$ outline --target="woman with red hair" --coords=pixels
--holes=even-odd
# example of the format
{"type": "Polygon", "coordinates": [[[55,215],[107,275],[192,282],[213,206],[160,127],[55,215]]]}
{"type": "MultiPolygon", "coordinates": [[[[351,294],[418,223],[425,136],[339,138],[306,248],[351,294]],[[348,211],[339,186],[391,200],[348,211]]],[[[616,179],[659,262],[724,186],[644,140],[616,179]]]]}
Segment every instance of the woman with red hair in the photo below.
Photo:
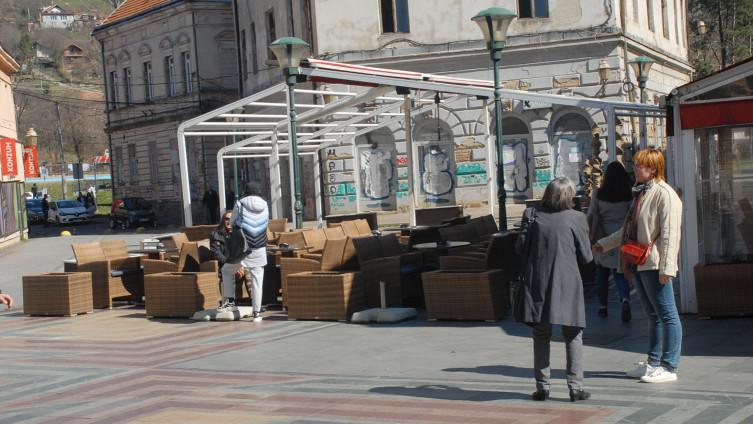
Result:
{"type": "Polygon", "coordinates": [[[593,249],[597,254],[620,247],[620,268],[630,275],[649,319],[649,348],[647,360],[639,363],[636,368],[626,373],[628,377],[638,378],[645,383],[656,383],[676,381],[681,349],[682,328],[674,298],[672,281],[678,270],[678,257],[681,233],[682,204],[674,189],[665,182],[665,161],[661,151],[654,149],[646,149],[638,152],[633,159],[636,184],[633,188],[634,199],[621,229],[595,243],[593,249]]]}

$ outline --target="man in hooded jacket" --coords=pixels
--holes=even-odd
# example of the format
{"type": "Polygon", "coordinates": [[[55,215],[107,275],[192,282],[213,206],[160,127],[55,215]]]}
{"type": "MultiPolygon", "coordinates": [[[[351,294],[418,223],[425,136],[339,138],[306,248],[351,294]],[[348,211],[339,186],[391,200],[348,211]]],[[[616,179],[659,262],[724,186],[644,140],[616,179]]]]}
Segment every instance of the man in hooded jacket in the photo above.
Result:
{"type": "Polygon", "coordinates": [[[261,304],[263,285],[264,267],[267,263],[266,248],[267,239],[266,234],[269,218],[267,201],[260,197],[261,191],[260,186],[254,182],[248,182],[245,187],[245,196],[235,203],[231,217],[232,228],[235,232],[239,227],[246,240],[246,245],[251,251],[237,263],[227,263],[222,267],[223,303],[220,309],[226,310],[235,308],[235,274],[245,270],[246,285],[250,288],[249,293],[252,297],[253,315],[253,322],[261,322],[261,304]]]}

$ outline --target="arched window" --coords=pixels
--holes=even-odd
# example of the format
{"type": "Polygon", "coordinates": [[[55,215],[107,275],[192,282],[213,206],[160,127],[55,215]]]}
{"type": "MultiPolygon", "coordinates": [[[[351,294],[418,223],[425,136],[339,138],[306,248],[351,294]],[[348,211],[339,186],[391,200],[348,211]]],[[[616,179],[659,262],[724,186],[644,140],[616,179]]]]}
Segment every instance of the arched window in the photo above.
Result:
{"type": "Polygon", "coordinates": [[[583,184],[582,169],[585,160],[591,156],[591,126],[588,120],[580,114],[571,112],[563,115],[555,123],[552,140],[553,144],[554,168],[553,177],[568,177],[575,183],[578,190],[582,190],[583,184]]]}

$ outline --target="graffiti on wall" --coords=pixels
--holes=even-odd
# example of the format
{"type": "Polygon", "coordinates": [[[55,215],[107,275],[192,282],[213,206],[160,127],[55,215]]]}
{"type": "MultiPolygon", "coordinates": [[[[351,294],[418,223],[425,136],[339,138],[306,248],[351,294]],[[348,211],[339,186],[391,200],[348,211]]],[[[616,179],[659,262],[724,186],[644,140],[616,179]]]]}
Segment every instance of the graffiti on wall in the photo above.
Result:
{"type": "Polygon", "coordinates": [[[506,192],[515,195],[525,194],[530,187],[529,176],[528,143],[526,138],[507,140],[506,138],[503,150],[505,185],[506,192]]]}
{"type": "Polygon", "coordinates": [[[360,167],[361,198],[361,206],[366,209],[375,210],[393,210],[395,206],[395,196],[397,189],[396,152],[393,143],[387,146],[374,144],[359,147],[358,151],[360,167]]]}
{"type": "Polygon", "coordinates": [[[429,203],[442,204],[453,204],[455,200],[454,195],[455,179],[452,171],[454,168],[453,145],[446,144],[444,145],[436,145],[420,146],[419,149],[421,177],[421,189],[425,196],[425,201],[429,203]]]}

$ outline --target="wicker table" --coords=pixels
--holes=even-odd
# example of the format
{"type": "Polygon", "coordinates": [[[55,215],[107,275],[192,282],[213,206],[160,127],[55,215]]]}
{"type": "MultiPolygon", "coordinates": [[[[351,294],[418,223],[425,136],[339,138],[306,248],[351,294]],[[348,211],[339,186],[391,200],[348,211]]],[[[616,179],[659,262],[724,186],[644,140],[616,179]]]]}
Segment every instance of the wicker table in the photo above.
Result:
{"type": "Polygon", "coordinates": [[[147,317],[160,317],[191,318],[195,312],[217,307],[219,299],[219,287],[216,273],[210,272],[167,272],[165,273],[152,274],[145,276],[145,304],[147,317]]]}
{"type": "Polygon", "coordinates": [[[440,270],[422,273],[422,280],[428,319],[478,320],[495,321],[506,313],[510,304],[509,291],[509,284],[504,280],[502,270],[474,271],[470,270],[462,271],[446,271],[440,270]]]}
{"type": "Polygon", "coordinates": [[[421,250],[444,250],[454,248],[467,246],[471,244],[470,242],[462,241],[448,241],[444,243],[431,242],[416,244],[411,247],[421,250]]]}
{"type": "Polygon", "coordinates": [[[93,311],[92,284],[91,272],[64,272],[62,273],[47,273],[35,275],[27,275],[22,277],[24,306],[24,313],[31,315],[55,315],[70,316],[93,311]]]}
{"type": "Polygon", "coordinates": [[[165,260],[165,255],[169,253],[176,253],[180,250],[176,248],[162,248],[158,249],[138,249],[129,251],[129,253],[134,254],[146,254],[148,259],[161,260],[165,260]]]}
{"type": "Polygon", "coordinates": [[[352,313],[361,309],[363,304],[363,289],[359,279],[359,274],[355,272],[315,271],[288,275],[287,299],[288,319],[332,320],[345,321],[350,319],[352,313]]]}

